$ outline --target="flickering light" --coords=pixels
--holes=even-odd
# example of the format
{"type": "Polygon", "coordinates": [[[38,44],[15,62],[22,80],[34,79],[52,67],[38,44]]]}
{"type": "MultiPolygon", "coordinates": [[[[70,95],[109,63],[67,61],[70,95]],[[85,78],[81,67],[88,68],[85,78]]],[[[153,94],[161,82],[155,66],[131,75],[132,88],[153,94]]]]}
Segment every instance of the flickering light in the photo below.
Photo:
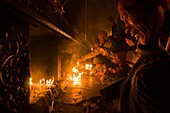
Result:
{"type": "Polygon", "coordinates": [[[92,68],[92,64],[86,64],[85,67],[86,70],[91,70],[92,68]]]}
{"type": "Polygon", "coordinates": [[[33,83],[32,82],[32,78],[29,79],[29,84],[32,85],[33,83]]]}
{"type": "Polygon", "coordinates": [[[78,73],[79,72],[77,68],[75,67],[73,67],[72,70],[73,72],[78,73]]]}
{"type": "Polygon", "coordinates": [[[81,80],[81,76],[83,73],[84,72],[80,73],[79,73],[77,77],[76,74],[73,74],[72,81],[73,79],[73,86],[81,86],[82,85],[81,80]]]}
{"type": "Polygon", "coordinates": [[[45,79],[44,78],[40,80],[40,85],[46,84],[45,83],[45,79]]]}
{"type": "Polygon", "coordinates": [[[29,97],[30,103],[36,102],[34,101],[38,100],[42,95],[44,95],[47,90],[49,90],[49,87],[52,87],[54,82],[54,77],[51,79],[45,80],[44,78],[40,80],[38,81],[40,82],[35,83],[31,81],[34,79],[30,78],[29,80],[30,88],[30,99],[29,97]]]}
{"type": "Polygon", "coordinates": [[[52,85],[54,82],[54,76],[53,79],[46,80],[46,84],[48,87],[52,86],[52,85]]]}

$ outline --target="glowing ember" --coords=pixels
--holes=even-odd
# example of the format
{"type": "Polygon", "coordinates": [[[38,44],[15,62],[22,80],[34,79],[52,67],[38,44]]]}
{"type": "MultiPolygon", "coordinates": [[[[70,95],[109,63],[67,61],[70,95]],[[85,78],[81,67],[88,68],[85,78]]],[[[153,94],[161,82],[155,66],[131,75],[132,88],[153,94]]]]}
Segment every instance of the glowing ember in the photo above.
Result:
{"type": "Polygon", "coordinates": [[[40,81],[40,85],[44,85],[45,83],[45,79],[41,79],[40,81]]]}
{"type": "Polygon", "coordinates": [[[32,85],[33,83],[32,82],[32,78],[29,79],[29,84],[32,85]]]}
{"type": "Polygon", "coordinates": [[[83,73],[85,72],[86,74],[89,70],[90,72],[93,66],[91,65],[93,64],[86,64],[83,66],[79,64],[81,63],[77,62],[77,65],[74,67],[72,69],[73,74],[71,76],[69,73],[70,80],[73,81],[73,86],[82,86],[82,84],[81,77],[83,73]],[[81,73],[80,71],[81,69],[81,73]],[[84,72],[82,72],[83,70],[84,72]]]}
{"type": "Polygon", "coordinates": [[[81,65],[79,64],[81,63],[77,62],[77,66],[81,65]]]}
{"type": "Polygon", "coordinates": [[[54,76],[53,79],[46,80],[46,84],[48,87],[52,86],[52,85],[54,82],[54,76]]]}
{"type": "Polygon", "coordinates": [[[92,64],[86,64],[85,67],[86,70],[91,70],[92,68],[92,64]]]}
{"type": "Polygon", "coordinates": [[[76,86],[81,86],[82,85],[81,80],[81,76],[83,73],[84,72],[80,73],[79,73],[77,77],[74,73],[73,76],[71,79],[73,81],[73,85],[76,86]]]}
{"type": "Polygon", "coordinates": [[[77,68],[75,67],[73,67],[72,70],[73,72],[78,73],[79,72],[77,68]]]}
{"type": "Polygon", "coordinates": [[[82,76],[83,72],[80,73],[78,69],[75,67],[72,68],[73,73],[72,77],[71,75],[69,75],[72,82],[73,80],[73,86],[81,86],[82,85],[81,80],[81,74],[82,76]]]}

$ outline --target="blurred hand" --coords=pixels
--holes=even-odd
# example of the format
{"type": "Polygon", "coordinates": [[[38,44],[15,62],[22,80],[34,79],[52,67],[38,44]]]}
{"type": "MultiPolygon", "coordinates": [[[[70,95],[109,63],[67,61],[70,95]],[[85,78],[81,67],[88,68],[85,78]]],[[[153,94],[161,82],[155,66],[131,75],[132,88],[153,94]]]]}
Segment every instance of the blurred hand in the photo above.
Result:
{"type": "Polygon", "coordinates": [[[96,49],[104,56],[108,56],[107,50],[103,48],[99,47],[96,49]]]}
{"type": "Polygon", "coordinates": [[[114,74],[120,71],[120,68],[118,67],[114,68],[109,68],[108,70],[112,73],[114,74]]]}
{"type": "Polygon", "coordinates": [[[122,52],[113,53],[111,56],[110,54],[111,62],[118,64],[120,64],[126,62],[126,53],[128,52],[124,51],[122,52]]]}
{"type": "Polygon", "coordinates": [[[119,57],[118,59],[118,55],[119,54],[115,53],[111,55],[110,56],[111,62],[116,63],[114,64],[119,64],[120,62],[119,57]]]}

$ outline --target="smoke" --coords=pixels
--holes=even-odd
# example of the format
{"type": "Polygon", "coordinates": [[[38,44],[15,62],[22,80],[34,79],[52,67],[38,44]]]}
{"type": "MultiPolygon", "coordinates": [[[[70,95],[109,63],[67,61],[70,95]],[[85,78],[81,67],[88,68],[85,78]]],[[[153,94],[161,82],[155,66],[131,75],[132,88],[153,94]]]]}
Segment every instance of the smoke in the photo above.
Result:
{"type": "MultiPolygon", "coordinates": [[[[97,36],[97,32],[101,30],[105,30],[109,33],[111,26],[107,23],[107,19],[109,16],[113,16],[116,21],[117,17],[117,12],[115,9],[114,0],[68,0],[66,4],[64,6],[65,13],[63,15],[72,26],[72,27],[76,29],[80,35],[80,39],[77,40],[82,41],[84,45],[90,46],[90,42],[92,44],[97,36]],[[85,35],[86,37],[88,39],[85,39],[85,35]]],[[[41,77],[46,77],[57,76],[57,57],[56,59],[57,53],[57,46],[59,41],[53,37],[51,37],[47,36],[46,38],[42,37],[35,37],[30,39],[31,59],[31,71],[35,78],[38,79],[41,77]]],[[[87,50],[83,50],[82,52],[82,47],[72,41],[66,41],[62,42],[62,55],[62,61],[63,65],[62,66],[63,70],[67,69],[72,67],[76,61],[76,59],[85,53],[89,51],[87,50]]],[[[41,34],[43,32],[37,31],[41,34]]]]}
{"type": "Polygon", "coordinates": [[[107,31],[109,34],[111,27],[107,22],[107,18],[110,16],[113,16],[115,20],[117,19],[118,15],[115,7],[114,0],[69,0],[67,4],[64,6],[65,12],[64,16],[78,31],[80,33],[86,33],[87,39],[87,40],[94,41],[95,37],[96,39],[97,33],[98,31],[103,30],[107,31]]]}
{"type": "Polygon", "coordinates": [[[58,76],[57,75],[57,57],[58,49],[57,51],[58,45],[57,47],[58,43],[57,38],[48,36],[49,37],[44,37],[40,36],[42,37],[32,37],[29,39],[30,51],[30,67],[31,77],[35,80],[37,81],[43,78],[47,79],[58,76]]]}

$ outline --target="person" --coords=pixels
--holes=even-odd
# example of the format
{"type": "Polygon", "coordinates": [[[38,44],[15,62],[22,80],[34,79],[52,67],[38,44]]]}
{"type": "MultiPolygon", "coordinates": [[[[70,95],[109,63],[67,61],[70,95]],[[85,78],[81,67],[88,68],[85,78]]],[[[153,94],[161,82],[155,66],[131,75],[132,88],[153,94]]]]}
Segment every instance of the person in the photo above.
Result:
{"type": "Polygon", "coordinates": [[[112,16],[109,16],[108,20],[112,26],[111,27],[111,33],[112,31],[111,35],[108,36],[111,41],[114,48],[113,50],[112,48],[112,53],[118,53],[116,52],[131,50],[131,46],[129,46],[126,42],[125,37],[131,37],[130,35],[125,33],[124,30],[124,25],[123,21],[120,20],[120,18],[118,18],[117,23],[115,21],[112,16]]]}
{"type": "Polygon", "coordinates": [[[85,61],[88,59],[93,58],[98,55],[100,54],[108,58],[110,55],[112,51],[111,49],[115,47],[112,47],[112,44],[109,38],[108,39],[108,35],[106,31],[101,30],[101,31],[98,32],[97,37],[96,43],[94,44],[90,52],[84,55],[76,61],[80,62],[85,61]]]}
{"type": "Polygon", "coordinates": [[[165,48],[160,48],[161,43],[159,41],[163,38],[168,41],[170,34],[170,5],[169,0],[118,0],[117,4],[120,17],[125,23],[125,32],[130,34],[135,37],[138,41],[137,49],[141,54],[138,60],[133,66],[128,76],[114,83],[107,87],[100,90],[100,92],[103,98],[108,98],[112,100],[112,111],[110,112],[117,113],[170,113],[169,105],[170,97],[169,89],[170,83],[170,69],[169,71],[170,63],[170,57],[165,48]]]}
{"type": "MultiPolygon", "coordinates": [[[[120,83],[120,96],[113,102],[115,102],[114,106],[114,110],[123,113],[167,113],[170,111],[168,105],[164,104],[170,100],[168,88],[170,84],[170,79],[169,77],[170,73],[169,69],[170,63],[170,56],[163,50],[159,49],[159,38],[163,37],[168,39],[170,34],[169,17],[169,11],[166,6],[166,0],[142,0],[144,1],[136,0],[131,0],[127,1],[123,0],[118,0],[118,10],[121,18],[125,23],[125,29],[126,33],[129,33],[136,38],[139,42],[138,47],[138,51],[140,51],[141,55],[137,62],[134,65],[128,77],[120,83]]],[[[104,92],[109,90],[107,88],[100,91],[104,96],[108,97],[112,93],[104,92]]]]}
{"type": "Polygon", "coordinates": [[[107,19],[107,22],[110,27],[109,34],[110,37],[113,38],[116,31],[117,25],[117,24],[113,16],[109,16],[107,19]]]}
{"type": "Polygon", "coordinates": [[[77,62],[82,62],[87,60],[90,59],[94,58],[98,56],[103,56],[102,59],[104,63],[105,61],[106,66],[109,67],[115,68],[118,65],[116,64],[115,64],[111,62],[110,63],[110,58],[109,58],[112,53],[113,49],[115,49],[115,48],[108,36],[107,32],[102,30],[100,31],[99,31],[97,35],[97,39],[93,46],[92,47],[91,51],[81,57],[82,58],[77,59],[77,62]]]}
{"type": "Polygon", "coordinates": [[[100,54],[93,58],[93,63],[94,65],[92,69],[89,74],[90,78],[91,76],[95,76],[99,78],[101,82],[104,86],[108,86],[109,85],[118,79],[126,75],[123,74],[123,69],[120,68],[122,67],[114,67],[114,68],[109,65],[105,62],[105,57],[100,54]]]}
{"type": "Polygon", "coordinates": [[[127,64],[131,69],[136,62],[140,56],[141,54],[137,52],[137,44],[136,40],[131,37],[124,37],[126,42],[131,48],[131,50],[129,49],[130,50],[125,50],[113,53],[110,57],[111,58],[111,62],[118,64],[127,64]]]}
{"type": "Polygon", "coordinates": [[[109,57],[112,63],[119,65],[114,69],[110,68],[109,70],[117,73],[121,71],[124,72],[121,74],[125,74],[129,72],[134,63],[138,56],[135,51],[136,45],[136,41],[131,35],[124,32],[125,30],[124,23],[121,19],[120,21],[120,16],[117,20],[117,22],[116,24],[112,16],[109,16],[108,21],[109,19],[109,22],[112,26],[112,33],[110,37],[111,42],[115,49],[111,49],[113,50],[109,57]],[[132,57],[128,57],[132,55],[134,56],[132,57]]]}
{"type": "MultiPolygon", "coordinates": [[[[95,44],[93,46],[91,50],[92,50],[92,51],[82,56],[82,58],[80,58],[76,61],[80,62],[85,61],[88,59],[94,58],[95,57],[99,55],[101,55],[105,57],[101,59],[104,60],[105,63],[108,69],[112,75],[119,76],[120,78],[124,76],[126,76],[130,69],[129,65],[125,64],[121,64],[116,62],[111,62],[113,56],[112,55],[113,53],[117,53],[120,50],[122,51],[131,50],[126,48],[133,48],[128,45],[127,45],[124,39],[124,43],[123,45],[123,41],[121,45],[119,40],[119,38],[117,41],[113,41],[113,37],[109,36],[108,35],[106,31],[99,31],[97,35],[98,35],[98,37],[95,44]],[[121,48],[125,48],[124,49],[119,49],[121,48]],[[119,43],[120,45],[118,45],[119,43]],[[126,44],[126,47],[125,45],[126,44]],[[124,47],[121,47],[122,46],[124,47]]],[[[123,34],[122,32],[121,34],[123,34]]]]}
{"type": "Polygon", "coordinates": [[[101,55],[99,55],[93,58],[93,64],[96,66],[94,66],[89,74],[89,76],[93,76],[93,75],[98,77],[100,80],[102,84],[104,84],[104,80],[103,82],[106,72],[108,71],[107,67],[108,68],[105,63],[103,59],[104,57],[101,55]]]}

